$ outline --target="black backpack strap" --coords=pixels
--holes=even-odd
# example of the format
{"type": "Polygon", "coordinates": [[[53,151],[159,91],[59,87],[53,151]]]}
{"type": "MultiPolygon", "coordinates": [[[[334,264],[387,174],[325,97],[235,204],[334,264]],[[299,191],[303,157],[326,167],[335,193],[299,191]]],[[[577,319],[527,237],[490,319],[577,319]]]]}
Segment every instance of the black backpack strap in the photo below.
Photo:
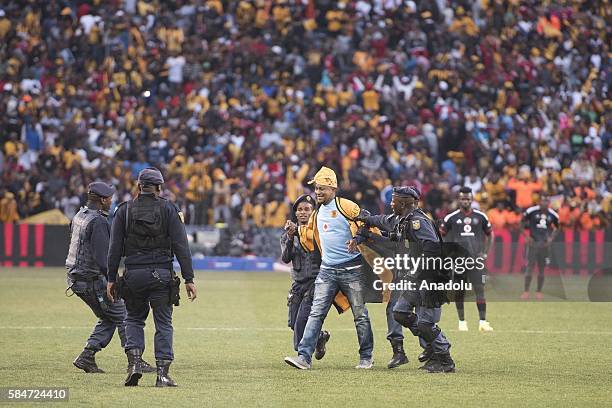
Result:
{"type": "Polygon", "coordinates": [[[126,204],[126,208],[125,227],[125,231],[124,238],[127,238],[129,222],[129,214],[130,204],[128,201],[126,204]]]}

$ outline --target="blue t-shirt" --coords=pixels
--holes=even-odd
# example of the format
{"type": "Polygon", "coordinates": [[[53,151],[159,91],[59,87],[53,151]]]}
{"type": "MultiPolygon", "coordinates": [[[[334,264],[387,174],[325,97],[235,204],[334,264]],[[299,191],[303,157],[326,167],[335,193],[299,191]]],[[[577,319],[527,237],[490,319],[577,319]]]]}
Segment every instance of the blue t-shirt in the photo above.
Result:
{"type": "Polygon", "coordinates": [[[322,256],[322,266],[333,266],[348,262],[360,256],[360,253],[349,253],[346,242],[352,239],[352,235],[348,220],[341,214],[336,205],[336,200],[331,200],[328,204],[320,206],[317,216],[317,227],[320,241],[322,256]]]}

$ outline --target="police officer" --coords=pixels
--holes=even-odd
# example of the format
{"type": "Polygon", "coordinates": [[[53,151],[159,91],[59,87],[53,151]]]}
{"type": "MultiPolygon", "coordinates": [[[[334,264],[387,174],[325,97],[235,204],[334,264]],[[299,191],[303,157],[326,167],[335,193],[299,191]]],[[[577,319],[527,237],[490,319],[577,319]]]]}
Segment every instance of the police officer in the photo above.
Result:
{"type": "MultiPolygon", "coordinates": [[[[441,305],[448,302],[445,292],[425,288],[421,289],[423,282],[430,284],[441,280],[441,271],[421,267],[418,271],[412,271],[416,281],[415,290],[409,290],[403,291],[393,308],[393,315],[396,320],[418,337],[424,352],[419,356],[419,360],[426,363],[420,367],[432,373],[455,372],[455,365],[450,355],[450,344],[443,333],[437,325],[441,317],[441,305]],[[416,314],[411,311],[415,305],[416,314]]],[[[405,216],[401,217],[393,231],[389,236],[390,240],[402,242],[411,258],[437,258],[442,257],[442,240],[432,219],[417,206],[421,195],[415,187],[403,187],[396,190],[396,195],[401,196],[405,207],[405,216]]],[[[368,223],[367,217],[364,222],[368,223]]]]}
{"type": "MultiPolygon", "coordinates": [[[[321,261],[321,255],[316,245],[313,251],[309,251],[299,243],[298,227],[306,225],[315,208],[315,201],[310,195],[302,194],[295,202],[292,207],[292,220],[287,220],[280,242],[282,251],[281,258],[284,263],[292,263],[291,277],[292,282],[288,297],[288,325],[294,332],[293,342],[295,351],[297,351],[311,310],[314,293],[314,283],[320,269],[321,261]]],[[[321,330],[318,339],[314,355],[317,360],[321,360],[326,353],[326,344],[331,336],[328,330],[321,330]]]]}
{"type": "MultiPolygon", "coordinates": [[[[406,216],[409,208],[405,205],[406,199],[411,196],[407,193],[409,188],[405,187],[394,187],[392,191],[391,206],[393,214],[387,215],[368,215],[364,210],[356,220],[362,221],[368,225],[379,228],[382,232],[383,236],[379,237],[370,233],[366,230],[360,230],[360,236],[366,236],[372,240],[377,240],[380,242],[391,246],[391,252],[395,253],[402,250],[398,246],[399,242],[393,242],[389,241],[389,236],[393,231],[397,231],[401,218],[406,216]]],[[[387,367],[391,369],[409,362],[404,350],[403,343],[404,338],[401,324],[394,319],[393,310],[400,296],[400,291],[394,290],[392,292],[386,308],[387,324],[388,329],[387,338],[391,345],[393,353],[392,359],[388,362],[387,367]]],[[[394,271],[394,284],[406,277],[397,271],[394,271]]]]}
{"type": "Polygon", "coordinates": [[[125,267],[121,295],[125,299],[127,308],[125,349],[128,359],[128,374],[125,382],[125,386],[136,386],[142,375],[142,353],[144,349],[144,325],[151,307],[156,330],[154,342],[157,371],[156,387],[176,386],[175,382],[168,376],[169,367],[174,358],[173,351],[172,303],[177,302],[178,281],[172,269],[173,255],[177,257],[185,284],[188,297],[193,301],[197,295],[193,279],[192,261],[184,226],[182,214],[176,206],[159,196],[164,181],[161,172],[154,168],[148,168],[141,171],[138,177],[139,194],[136,198],[117,207],[112,227],[110,248],[108,255],[108,296],[113,300],[118,298],[117,274],[121,258],[125,255],[125,267]]]}
{"type": "Polygon", "coordinates": [[[538,275],[536,293],[536,299],[543,299],[542,291],[544,280],[544,270],[546,265],[550,264],[550,247],[558,232],[559,226],[559,218],[557,213],[549,207],[550,203],[549,198],[545,195],[541,195],[539,205],[533,206],[527,209],[523,215],[523,226],[525,231],[529,231],[529,235],[525,234],[527,257],[528,261],[525,270],[524,291],[520,298],[524,300],[529,299],[530,293],[529,294],[534,266],[538,266],[539,271],[538,275]]]}
{"type": "MultiPolygon", "coordinates": [[[[72,220],[70,228],[71,234],[69,252],[66,260],[68,288],[85,302],[99,319],[84,348],[80,355],[74,360],[73,364],[87,373],[103,373],[104,371],[97,366],[94,354],[109,344],[116,329],[119,334],[122,348],[125,344],[125,327],[124,322],[126,311],[123,302],[110,303],[106,296],[107,253],[108,253],[110,230],[107,218],[115,188],[102,182],[94,182],[88,185],[88,198],[86,206],[82,207],[72,220]]],[[[145,362],[142,371],[151,372],[155,370],[145,362]]]]}

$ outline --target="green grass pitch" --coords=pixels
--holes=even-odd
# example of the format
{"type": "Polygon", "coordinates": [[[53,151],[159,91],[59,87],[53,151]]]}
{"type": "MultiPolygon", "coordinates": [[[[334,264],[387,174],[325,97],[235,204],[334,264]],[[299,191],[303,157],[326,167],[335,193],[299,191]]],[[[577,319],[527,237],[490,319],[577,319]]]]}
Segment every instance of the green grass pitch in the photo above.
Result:
{"type": "MultiPolygon", "coordinates": [[[[406,335],[405,346],[411,363],[394,370],[385,369],[391,350],[385,338],[386,326],[383,305],[369,305],[375,336],[375,368],[370,371],[354,370],[358,359],[356,338],[351,313],[340,316],[332,310],[324,326],[332,333],[327,356],[309,371],[298,371],[283,363],[284,356],[293,355],[291,331],[286,327],[286,297],[290,277],[282,273],[199,273],[195,276],[200,295],[195,303],[184,301],[174,312],[176,358],[170,372],[179,385],[177,389],[155,389],[155,375],[149,373],[141,379],[139,388],[123,387],[126,359],[116,336],[108,347],[97,355],[97,361],[107,374],[86,374],[72,366],[72,361],[81,350],[95,321],[93,314],[77,297],[65,298],[65,275],[62,269],[20,269],[2,268],[0,272],[0,387],[70,387],[69,406],[228,406],[339,407],[410,406],[414,407],[453,406],[611,406],[612,399],[612,304],[572,302],[489,303],[488,317],[496,332],[478,334],[476,306],[466,303],[466,315],[470,328],[468,333],[456,332],[456,313],[453,305],[444,306],[441,326],[453,344],[452,350],[457,366],[456,374],[433,375],[417,370],[418,345],[415,338],[406,335]]],[[[146,328],[147,344],[145,359],[153,363],[153,322],[150,316],[146,328]]]]}

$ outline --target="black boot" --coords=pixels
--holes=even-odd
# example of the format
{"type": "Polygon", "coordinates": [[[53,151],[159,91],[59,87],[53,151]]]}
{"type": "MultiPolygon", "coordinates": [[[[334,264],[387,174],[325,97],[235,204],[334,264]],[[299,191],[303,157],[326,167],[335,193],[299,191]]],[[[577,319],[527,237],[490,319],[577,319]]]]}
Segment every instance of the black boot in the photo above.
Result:
{"type": "Polygon", "coordinates": [[[423,351],[418,357],[419,362],[426,363],[422,366],[418,368],[422,369],[426,366],[428,361],[433,357],[433,350],[431,346],[427,346],[423,351]]]}
{"type": "Polygon", "coordinates": [[[142,376],[142,351],[139,349],[131,349],[126,351],[127,356],[128,360],[128,373],[127,377],[125,381],[125,386],[137,386],[139,380],[142,376]]]}
{"type": "Polygon", "coordinates": [[[455,364],[448,351],[444,353],[435,353],[433,357],[423,368],[430,373],[451,373],[455,372],[455,364]]]}
{"type": "Polygon", "coordinates": [[[88,344],[80,354],[73,362],[74,366],[88,373],[104,373],[104,371],[97,366],[95,359],[95,354],[98,350],[95,349],[88,344]]]}
{"type": "Polygon", "coordinates": [[[393,357],[388,363],[387,367],[390,369],[395,368],[401,365],[408,363],[409,361],[404,351],[403,346],[403,340],[391,340],[391,344],[393,352],[393,357]]]}
{"type": "Polygon", "coordinates": [[[156,368],[152,366],[147,362],[143,359],[141,359],[142,364],[141,368],[143,373],[152,373],[156,372],[156,368]]]}
{"type": "Polygon", "coordinates": [[[319,336],[317,342],[314,355],[315,359],[320,360],[325,356],[326,352],[326,344],[329,340],[331,336],[329,332],[325,330],[326,331],[321,331],[319,336]]]}
{"type": "Polygon", "coordinates": [[[169,367],[173,360],[157,360],[157,374],[156,387],[176,387],[177,385],[169,376],[168,371],[169,373],[169,367]]]}
{"type": "MultiPolygon", "coordinates": [[[[152,373],[156,372],[156,368],[152,366],[147,362],[143,359],[141,359],[141,369],[142,373],[152,373]]],[[[130,366],[128,362],[128,366],[126,371],[129,372],[130,368],[130,366]]]]}

